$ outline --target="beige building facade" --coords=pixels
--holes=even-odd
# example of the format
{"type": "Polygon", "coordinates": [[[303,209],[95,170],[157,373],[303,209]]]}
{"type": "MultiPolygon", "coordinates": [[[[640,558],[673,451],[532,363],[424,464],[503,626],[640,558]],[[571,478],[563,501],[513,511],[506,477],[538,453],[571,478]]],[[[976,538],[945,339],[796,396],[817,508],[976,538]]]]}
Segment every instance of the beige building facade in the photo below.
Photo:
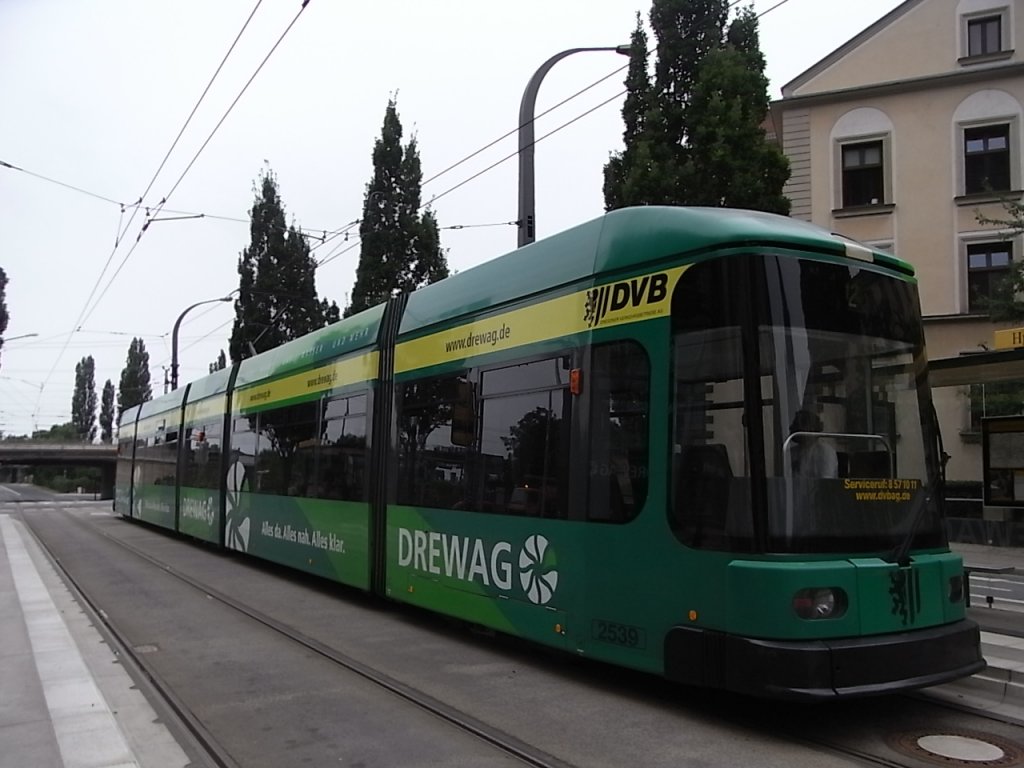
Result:
{"type": "MultiPolygon", "coordinates": [[[[1005,217],[1002,199],[1021,198],[1024,187],[1024,3],[1019,0],[909,0],[783,87],[783,98],[772,105],[774,127],[792,168],[786,192],[792,203],[792,215],[870,244],[890,249],[916,267],[931,360],[991,349],[994,331],[1007,325],[990,322],[984,303],[996,281],[1007,274],[1011,263],[1024,258],[1024,243],[980,219],[1005,217]]],[[[950,480],[980,480],[982,463],[977,421],[984,407],[984,392],[967,387],[935,389],[935,400],[950,461],[946,471],[950,480]]]]}

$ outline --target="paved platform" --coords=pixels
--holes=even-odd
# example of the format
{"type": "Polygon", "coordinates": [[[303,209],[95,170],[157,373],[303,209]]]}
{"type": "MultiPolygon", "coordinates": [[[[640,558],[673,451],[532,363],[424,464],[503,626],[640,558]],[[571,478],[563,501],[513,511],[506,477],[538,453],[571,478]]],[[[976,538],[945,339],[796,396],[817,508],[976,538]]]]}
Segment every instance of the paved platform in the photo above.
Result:
{"type": "Polygon", "coordinates": [[[140,692],[98,630],[90,622],[24,525],[12,516],[0,512],[0,678],[3,682],[3,695],[0,699],[0,768],[99,768],[187,766],[189,759],[140,692]]]}

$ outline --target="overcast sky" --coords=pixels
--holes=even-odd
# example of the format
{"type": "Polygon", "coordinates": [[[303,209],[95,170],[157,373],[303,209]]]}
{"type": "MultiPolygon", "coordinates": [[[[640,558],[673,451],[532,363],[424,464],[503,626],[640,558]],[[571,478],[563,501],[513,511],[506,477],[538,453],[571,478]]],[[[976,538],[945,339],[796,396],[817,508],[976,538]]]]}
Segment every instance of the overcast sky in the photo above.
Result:
{"type": "MultiPolygon", "coordinates": [[[[521,92],[536,67],[561,49],[628,43],[637,9],[647,14],[650,0],[525,0],[503,5],[489,0],[377,0],[371,3],[312,0],[187,173],[181,175],[256,68],[299,11],[301,0],[266,0],[258,10],[145,200],[151,206],[170,193],[165,209],[234,218],[242,222],[209,218],[154,222],[135,245],[144,216],[137,215],[115,250],[115,235],[129,223],[131,204],[140,198],[256,0],[1,0],[0,10],[0,161],[118,202],[109,202],[0,166],[0,265],[7,271],[8,340],[27,333],[39,336],[5,343],[0,361],[0,431],[15,435],[69,420],[75,365],[86,354],[95,357],[97,394],[108,377],[117,385],[131,337],[141,335],[150,353],[154,394],[162,393],[174,320],[190,303],[227,294],[238,286],[237,257],[248,242],[247,212],[253,201],[252,185],[266,163],[276,173],[288,218],[307,231],[336,230],[358,218],[388,97],[395,92],[403,127],[418,136],[425,180],[516,127],[521,92]]],[[[621,72],[538,121],[538,137],[608,100],[613,100],[537,145],[537,236],[549,235],[602,214],[602,166],[621,143],[621,72]]],[[[424,200],[437,196],[435,207],[451,269],[464,270],[514,248],[517,170],[514,158],[447,194],[448,190],[515,151],[515,136],[423,186],[424,200]]],[[[756,0],[773,99],[784,84],[899,4],[896,0],[785,0],[756,0]]],[[[192,311],[180,331],[181,383],[200,377],[227,342],[233,311],[230,304],[214,304],[192,311]]],[[[539,94],[538,113],[626,64],[612,52],[570,56],[549,73],[539,94]]],[[[346,305],[358,258],[358,244],[335,241],[313,251],[325,263],[316,276],[320,295],[346,305]]]]}

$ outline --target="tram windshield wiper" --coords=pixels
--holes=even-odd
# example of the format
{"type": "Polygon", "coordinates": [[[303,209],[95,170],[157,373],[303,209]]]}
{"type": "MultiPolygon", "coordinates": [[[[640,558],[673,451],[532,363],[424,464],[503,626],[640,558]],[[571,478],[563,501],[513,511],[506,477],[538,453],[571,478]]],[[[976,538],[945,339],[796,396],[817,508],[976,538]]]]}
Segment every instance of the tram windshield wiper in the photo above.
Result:
{"type": "Polygon", "coordinates": [[[925,517],[924,513],[928,506],[929,494],[922,489],[917,495],[914,503],[914,507],[909,528],[900,543],[883,559],[889,562],[894,562],[900,567],[906,567],[910,565],[909,551],[925,517]]]}
{"type": "MultiPolygon", "coordinates": [[[[899,545],[894,548],[884,559],[889,562],[895,562],[901,567],[907,567],[910,563],[909,552],[925,517],[925,512],[929,507],[930,494],[922,490],[914,501],[914,507],[909,528],[899,545]]],[[[939,494],[940,504],[944,498],[945,492],[945,466],[948,456],[945,452],[936,411],[933,402],[931,408],[931,414],[935,430],[936,448],[939,459],[939,469],[932,487],[936,490],[932,492],[939,494]]]]}

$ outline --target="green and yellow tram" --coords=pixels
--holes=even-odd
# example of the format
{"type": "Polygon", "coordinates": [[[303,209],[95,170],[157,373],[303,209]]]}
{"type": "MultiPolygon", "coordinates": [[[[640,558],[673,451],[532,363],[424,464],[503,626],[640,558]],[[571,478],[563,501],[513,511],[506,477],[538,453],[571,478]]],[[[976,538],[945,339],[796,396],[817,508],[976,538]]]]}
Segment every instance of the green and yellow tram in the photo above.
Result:
{"type": "Polygon", "coordinates": [[[981,670],[978,626],[965,617],[962,561],[948,549],[943,526],[939,437],[933,414],[914,272],[908,263],[792,219],[745,211],[651,207],[621,210],[416,291],[240,363],[122,415],[116,508],[121,514],[546,645],[693,684],[777,697],[818,698],[872,694],[945,682],[981,670]]]}

